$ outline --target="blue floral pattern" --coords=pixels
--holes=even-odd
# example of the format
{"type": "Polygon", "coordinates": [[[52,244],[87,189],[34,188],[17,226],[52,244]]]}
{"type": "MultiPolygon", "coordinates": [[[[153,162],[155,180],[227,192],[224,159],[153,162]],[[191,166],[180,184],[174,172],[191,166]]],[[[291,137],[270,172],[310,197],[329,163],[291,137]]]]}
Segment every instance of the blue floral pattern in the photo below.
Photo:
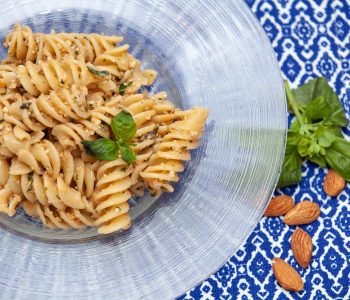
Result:
{"type": "MultiPolygon", "coordinates": [[[[316,222],[301,227],[313,237],[314,248],[311,266],[304,270],[299,267],[293,257],[290,247],[291,235],[295,228],[285,226],[281,218],[263,218],[245,243],[225,265],[200,285],[183,295],[178,299],[331,299],[350,299],[350,188],[349,184],[337,199],[332,199],[323,192],[323,181],[327,171],[309,163],[303,163],[303,180],[298,186],[276,191],[276,194],[284,193],[293,196],[296,202],[311,199],[321,205],[321,217],[316,222]],[[290,293],[283,290],[274,279],[271,269],[271,259],[276,256],[283,258],[298,270],[305,283],[305,290],[299,293],[290,293]]],[[[274,49],[284,77],[295,87],[317,76],[325,76],[339,96],[349,117],[350,115],[350,2],[346,0],[246,0],[265,30],[274,49]]],[[[350,126],[343,131],[350,138],[350,126]]]]}

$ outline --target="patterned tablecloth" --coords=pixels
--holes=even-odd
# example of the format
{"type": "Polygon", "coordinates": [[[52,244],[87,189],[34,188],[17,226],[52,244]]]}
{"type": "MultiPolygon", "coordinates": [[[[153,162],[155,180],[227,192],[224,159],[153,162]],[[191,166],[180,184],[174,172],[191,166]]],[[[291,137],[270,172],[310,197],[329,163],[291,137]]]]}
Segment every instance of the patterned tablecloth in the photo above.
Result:
{"type": "MultiPolygon", "coordinates": [[[[350,184],[337,199],[328,198],[323,190],[323,181],[327,171],[310,163],[303,163],[303,180],[297,187],[287,188],[276,193],[284,193],[293,196],[296,202],[310,198],[321,206],[321,216],[315,223],[301,227],[312,236],[314,245],[311,267],[303,270],[299,267],[293,257],[290,247],[291,235],[295,228],[284,225],[282,218],[263,218],[245,243],[223,267],[200,285],[183,295],[180,299],[321,299],[350,299],[350,184]],[[299,293],[289,293],[280,288],[272,274],[271,259],[276,256],[285,259],[300,272],[305,282],[305,290],[299,293]]],[[[265,30],[273,46],[283,74],[295,87],[317,76],[323,76],[327,78],[340,97],[349,118],[350,115],[350,0],[246,0],[265,30]]],[[[344,132],[350,137],[350,126],[344,132]]]]}

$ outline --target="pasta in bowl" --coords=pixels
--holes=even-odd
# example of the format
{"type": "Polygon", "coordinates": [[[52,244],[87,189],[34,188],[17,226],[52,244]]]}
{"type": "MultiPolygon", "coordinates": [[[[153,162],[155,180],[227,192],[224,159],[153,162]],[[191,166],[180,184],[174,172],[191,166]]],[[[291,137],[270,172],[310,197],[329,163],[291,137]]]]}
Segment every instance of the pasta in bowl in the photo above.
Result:
{"type": "MultiPolygon", "coordinates": [[[[256,225],[275,186],[283,159],[286,124],[286,111],[283,85],[276,60],[267,38],[242,1],[171,1],[153,0],[117,1],[23,0],[15,3],[11,0],[3,0],[0,9],[0,41],[16,40],[12,24],[19,22],[41,42],[49,35],[50,48],[39,52],[34,38],[27,41],[34,53],[22,52],[17,64],[17,45],[9,58],[8,49],[0,45],[1,59],[7,59],[0,69],[1,102],[11,108],[12,128],[17,126],[32,136],[17,164],[11,167],[20,173],[5,180],[20,194],[24,185],[27,197],[44,201],[40,206],[42,213],[26,198],[14,198],[8,207],[17,212],[12,217],[0,212],[0,236],[2,263],[1,294],[4,299],[32,298],[39,299],[173,299],[205,278],[222,264],[236,251],[256,225]],[[199,106],[210,109],[204,133],[200,140],[187,139],[191,132],[185,131],[180,135],[167,119],[175,117],[178,125],[198,124],[199,106]],[[70,208],[59,214],[55,205],[45,206],[45,189],[40,194],[40,183],[57,175],[53,188],[58,192],[49,195],[57,206],[57,195],[71,193],[70,208]],[[51,164],[38,162],[38,173],[22,176],[28,156],[38,154],[51,164]],[[61,33],[83,33],[76,40],[73,34],[65,39],[74,47],[68,56],[51,43],[62,39],[61,33]],[[117,213],[124,215],[118,224],[122,227],[132,223],[129,229],[106,235],[98,234],[98,228],[113,229],[112,221],[117,213]],[[124,41],[111,41],[98,46],[98,36],[82,37],[91,33],[103,36],[124,36],[124,41]],[[23,207],[31,214],[41,214],[49,225],[54,224],[50,218],[69,229],[48,228],[41,219],[28,216],[23,207]],[[101,143],[106,151],[96,154],[114,159],[101,160],[84,152],[87,146],[96,152],[101,143]],[[85,102],[94,113],[85,119],[85,102]],[[177,143],[190,148],[185,151],[170,147],[177,143]],[[102,201],[112,193],[118,194],[110,203],[102,201]],[[113,81],[113,76],[125,77],[122,85],[113,81]],[[123,64],[119,69],[110,67],[112,60],[123,64]],[[157,189],[168,191],[173,187],[174,193],[164,192],[157,199],[157,189]],[[53,146],[60,160],[48,155],[53,146]],[[143,61],[139,68],[128,55],[143,61]],[[120,126],[128,129],[120,142],[120,126]],[[92,221],[94,226],[71,228],[92,221]],[[52,111],[48,109],[53,103],[62,109],[52,111]],[[35,183],[37,196],[31,192],[31,182],[35,183]],[[73,106],[75,96],[83,105],[73,106]],[[188,158],[188,150],[192,158],[181,165],[181,160],[188,158]],[[156,70],[158,75],[155,81],[150,70],[156,70]],[[23,102],[23,109],[16,107],[15,102],[23,102]],[[121,148],[127,161],[138,159],[129,164],[122,157],[121,148]],[[171,157],[174,163],[161,165],[171,157]],[[110,42],[119,50],[107,48],[110,42]],[[21,65],[21,71],[18,77],[15,69],[21,65]],[[28,114],[34,107],[37,111],[32,115],[28,114]],[[113,201],[119,201],[117,212],[113,201]],[[96,101],[104,104],[94,108],[96,101]],[[122,185],[122,190],[111,190],[122,185]],[[165,126],[155,126],[164,121],[165,126]],[[100,56],[103,51],[109,55],[100,56]]],[[[9,131],[11,150],[20,150],[24,140],[22,130],[9,131]]],[[[10,159],[1,160],[1,178],[10,168],[10,159]]],[[[0,113],[10,115],[2,103],[0,113]]]]}
{"type": "Polygon", "coordinates": [[[0,66],[0,119],[1,123],[0,140],[0,212],[14,217],[19,207],[23,208],[26,214],[41,221],[44,226],[54,229],[77,229],[88,226],[97,227],[100,234],[106,234],[129,228],[131,223],[128,200],[133,196],[142,196],[147,189],[153,196],[159,196],[164,192],[174,192],[172,183],[179,181],[179,175],[184,169],[184,162],[191,160],[190,150],[198,148],[208,114],[207,110],[200,107],[184,110],[175,107],[163,91],[151,94],[141,88],[152,85],[157,76],[157,71],[141,68],[141,62],[128,53],[129,45],[118,45],[122,37],[97,34],[59,33],[33,33],[30,27],[18,23],[7,36],[4,44],[8,51],[8,56],[0,66]]]}

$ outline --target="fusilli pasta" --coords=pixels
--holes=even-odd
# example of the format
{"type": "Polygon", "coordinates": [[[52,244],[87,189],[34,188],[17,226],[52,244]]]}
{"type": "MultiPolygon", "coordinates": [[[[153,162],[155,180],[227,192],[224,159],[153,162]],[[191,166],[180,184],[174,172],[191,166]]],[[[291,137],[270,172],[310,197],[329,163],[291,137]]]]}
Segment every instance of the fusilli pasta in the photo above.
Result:
{"type": "Polygon", "coordinates": [[[6,38],[5,45],[8,49],[8,56],[11,58],[22,61],[30,61],[35,62],[44,61],[49,58],[58,59],[58,60],[62,59],[67,55],[71,57],[76,57],[81,56],[88,62],[93,62],[96,57],[108,50],[115,48],[116,44],[122,41],[123,37],[113,36],[106,36],[97,34],[57,33],[46,34],[38,33],[33,33],[29,27],[16,23],[13,30],[6,38]]]}
{"type": "Polygon", "coordinates": [[[131,185],[130,175],[132,172],[132,166],[128,166],[121,158],[113,161],[104,163],[101,164],[97,171],[97,178],[96,189],[92,198],[96,205],[96,211],[99,213],[95,223],[99,227],[98,232],[104,234],[120,230],[129,228],[131,223],[129,213],[128,215],[129,207],[128,201],[131,196],[129,189],[131,185]]]}
{"type": "Polygon", "coordinates": [[[129,53],[129,45],[116,45],[124,38],[94,34],[62,33],[33,33],[29,27],[16,24],[13,30],[6,38],[5,45],[8,49],[8,56],[0,66],[0,211],[12,217],[21,206],[27,215],[40,220],[45,227],[63,229],[88,227],[96,227],[101,235],[129,228],[131,224],[128,201],[134,195],[141,196],[147,188],[154,195],[174,191],[171,183],[179,180],[178,174],[184,170],[183,162],[191,159],[190,150],[198,147],[208,113],[199,107],[184,111],[178,109],[168,100],[165,91],[150,96],[146,91],[139,93],[141,87],[151,85],[157,76],[157,71],[141,68],[141,62],[129,53]],[[99,157],[92,149],[102,151],[99,157]]]}

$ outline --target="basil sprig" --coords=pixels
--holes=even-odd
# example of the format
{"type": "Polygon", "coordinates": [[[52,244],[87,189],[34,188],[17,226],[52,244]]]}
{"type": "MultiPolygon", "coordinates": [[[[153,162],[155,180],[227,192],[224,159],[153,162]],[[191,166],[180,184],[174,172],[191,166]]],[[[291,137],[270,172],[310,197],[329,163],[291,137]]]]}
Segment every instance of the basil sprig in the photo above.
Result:
{"type": "Polygon", "coordinates": [[[337,95],[332,89],[324,77],[314,79],[292,91],[286,81],[285,87],[289,109],[296,117],[291,124],[288,132],[286,150],[281,174],[278,183],[278,187],[283,187],[295,184],[301,181],[302,173],[302,161],[306,159],[322,167],[330,167],[347,180],[350,180],[350,143],[344,139],[340,128],[347,126],[348,122],[345,113],[337,95]]]}
{"type": "Polygon", "coordinates": [[[111,122],[110,126],[114,135],[115,140],[103,138],[91,141],[81,141],[84,146],[87,154],[94,156],[100,160],[114,160],[118,158],[119,152],[124,161],[129,164],[136,160],[136,155],[134,151],[131,147],[131,142],[136,132],[136,125],[130,113],[124,110],[114,116],[111,122]]]}

